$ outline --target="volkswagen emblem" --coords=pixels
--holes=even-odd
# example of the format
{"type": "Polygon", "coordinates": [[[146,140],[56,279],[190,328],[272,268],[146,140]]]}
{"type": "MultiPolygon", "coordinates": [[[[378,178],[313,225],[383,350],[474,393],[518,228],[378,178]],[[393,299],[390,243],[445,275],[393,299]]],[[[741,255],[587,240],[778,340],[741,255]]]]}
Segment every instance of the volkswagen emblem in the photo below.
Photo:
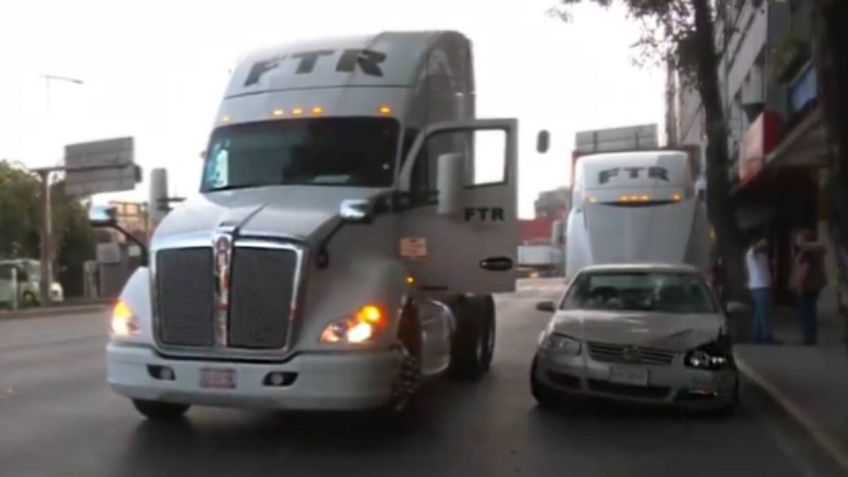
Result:
{"type": "Polygon", "coordinates": [[[636,347],[627,347],[623,348],[621,356],[623,361],[630,363],[636,363],[640,361],[641,357],[639,351],[636,347]]]}

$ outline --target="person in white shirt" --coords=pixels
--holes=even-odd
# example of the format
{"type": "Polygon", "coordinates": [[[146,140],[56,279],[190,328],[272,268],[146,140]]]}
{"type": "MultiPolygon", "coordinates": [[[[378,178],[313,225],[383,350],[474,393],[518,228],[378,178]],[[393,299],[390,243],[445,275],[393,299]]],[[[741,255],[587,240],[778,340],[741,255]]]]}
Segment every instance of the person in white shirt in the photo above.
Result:
{"type": "Polygon", "coordinates": [[[768,253],[768,243],[763,239],[759,239],[747,250],[745,258],[748,278],[748,287],[750,291],[754,308],[753,313],[753,340],[758,343],[771,343],[775,342],[771,329],[770,320],[772,301],[772,279],[770,269],[768,253]]]}

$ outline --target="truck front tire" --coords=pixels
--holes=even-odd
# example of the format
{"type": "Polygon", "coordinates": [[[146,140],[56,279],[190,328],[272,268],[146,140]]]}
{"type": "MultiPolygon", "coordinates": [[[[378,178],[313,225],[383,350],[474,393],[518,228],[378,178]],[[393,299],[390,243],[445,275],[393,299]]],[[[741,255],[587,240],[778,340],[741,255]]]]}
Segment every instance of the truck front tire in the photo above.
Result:
{"type": "Polygon", "coordinates": [[[144,415],[148,420],[161,422],[172,421],[179,419],[187,412],[190,407],[189,405],[145,400],[133,399],[132,402],[137,411],[144,415]]]}
{"type": "Polygon", "coordinates": [[[454,304],[453,308],[457,324],[453,345],[451,360],[451,369],[454,375],[462,378],[473,379],[481,377],[490,367],[493,356],[495,337],[495,305],[491,295],[480,296],[462,296],[454,304]]]}

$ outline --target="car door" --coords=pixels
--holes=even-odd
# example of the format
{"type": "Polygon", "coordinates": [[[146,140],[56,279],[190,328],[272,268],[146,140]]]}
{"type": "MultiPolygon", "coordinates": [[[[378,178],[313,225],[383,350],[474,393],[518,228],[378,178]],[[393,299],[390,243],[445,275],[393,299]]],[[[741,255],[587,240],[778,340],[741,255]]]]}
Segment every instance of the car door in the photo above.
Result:
{"type": "Polygon", "coordinates": [[[514,290],[517,247],[517,121],[512,118],[439,123],[429,126],[420,133],[402,166],[399,181],[402,200],[398,248],[400,257],[407,263],[419,291],[445,293],[494,293],[514,290]],[[459,207],[449,215],[439,210],[439,202],[447,194],[439,190],[440,156],[461,154],[463,185],[459,190],[459,207]]]}

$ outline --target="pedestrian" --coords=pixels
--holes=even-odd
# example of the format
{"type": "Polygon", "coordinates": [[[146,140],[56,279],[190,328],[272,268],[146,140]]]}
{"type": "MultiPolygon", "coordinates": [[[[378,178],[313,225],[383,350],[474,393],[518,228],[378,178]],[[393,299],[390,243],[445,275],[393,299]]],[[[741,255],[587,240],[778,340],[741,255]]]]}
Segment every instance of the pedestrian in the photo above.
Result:
{"type": "Polygon", "coordinates": [[[801,328],[804,344],[813,345],[817,343],[817,301],[822,290],[827,284],[827,277],[824,264],[825,250],[824,245],[814,240],[814,234],[808,230],[802,230],[796,236],[793,251],[793,267],[790,285],[796,296],[796,309],[798,321],[801,328]]]}
{"type": "Polygon", "coordinates": [[[745,255],[748,280],[748,287],[751,294],[753,305],[753,337],[755,343],[775,343],[771,328],[772,288],[772,282],[768,252],[768,244],[765,239],[759,239],[748,249],[745,255]]]}

